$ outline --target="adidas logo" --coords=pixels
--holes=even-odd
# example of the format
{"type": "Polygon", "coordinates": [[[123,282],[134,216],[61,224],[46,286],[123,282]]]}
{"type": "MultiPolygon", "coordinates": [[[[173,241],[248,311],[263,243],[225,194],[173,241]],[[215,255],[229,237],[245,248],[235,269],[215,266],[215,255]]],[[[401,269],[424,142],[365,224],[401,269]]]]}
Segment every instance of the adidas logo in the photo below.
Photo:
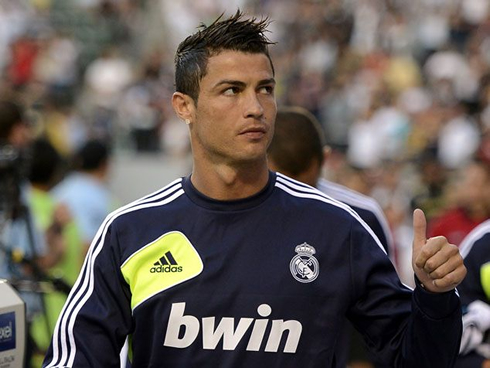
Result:
{"type": "Polygon", "coordinates": [[[180,266],[179,266],[177,262],[173,256],[170,251],[168,251],[156,262],[155,262],[153,267],[151,267],[150,272],[153,273],[182,272],[184,267],[180,266]]]}

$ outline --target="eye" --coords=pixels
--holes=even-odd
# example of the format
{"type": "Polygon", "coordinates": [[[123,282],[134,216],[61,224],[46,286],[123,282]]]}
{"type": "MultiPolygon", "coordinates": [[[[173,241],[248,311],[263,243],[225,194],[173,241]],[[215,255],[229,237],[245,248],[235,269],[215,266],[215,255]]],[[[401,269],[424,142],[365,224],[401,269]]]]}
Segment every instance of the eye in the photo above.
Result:
{"type": "Polygon", "coordinates": [[[274,87],[269,85],[268,86],[264,86],[260,87],[259,92],[259,93],[263,94],[272,95],[274,91],[274,87]]]}
{"type": "Polygon", "coordinates": [[[223,92],[224,95],[231,96],[238,94],[240,90],[239,89],[238,87],[230,87],[226,89],[223,92]]]}

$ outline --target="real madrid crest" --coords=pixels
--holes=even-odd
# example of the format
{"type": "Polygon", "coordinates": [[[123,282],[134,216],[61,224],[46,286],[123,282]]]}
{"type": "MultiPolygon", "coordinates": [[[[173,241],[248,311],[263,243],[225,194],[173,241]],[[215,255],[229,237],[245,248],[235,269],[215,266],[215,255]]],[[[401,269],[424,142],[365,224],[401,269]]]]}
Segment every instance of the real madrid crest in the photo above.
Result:
{"type": "Polygon", "coordinates": [[[313,281],[318,277],[319,273],[319,261],[313,256],[316,252],[315,248],[305,242],[295,247],[295,251],[297,254],[291,259],[290,266],[290,270],[293,277],[298,281],[302,283],[309,283],[313,281]]]}

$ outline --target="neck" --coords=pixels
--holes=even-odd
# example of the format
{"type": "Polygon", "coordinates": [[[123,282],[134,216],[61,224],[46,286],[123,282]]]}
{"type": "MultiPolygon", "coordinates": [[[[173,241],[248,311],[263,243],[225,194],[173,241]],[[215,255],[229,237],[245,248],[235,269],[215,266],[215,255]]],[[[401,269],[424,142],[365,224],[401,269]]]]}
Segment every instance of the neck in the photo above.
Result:
{"type": "Polygon", "coordinates": [[[483,203],[480,203],[466,209],[467,213],[470,218],[471,219],[475,221],[480,221],[488,217],[489,213],[487,209],[483,203]]]}
{"type": "Polygon", "coordinates": [[[81,171],[85,174],[91,177],[96,180],[101,182],[105,182],[106,176],[106,171],[102,169],[95,169],[93,170],[85,171],[81,171]]]}
{"type": "Polygon", "coordinates": [[[249,197],[257,193],[265,187],[268,181],[269,173],[266,160],[263,162],[245,164],[240,168],[223,165],[218,165],[211,168],[207,167],[203,168],[195,164],[191,177],[191,182],[198,191],[211,198],[219,200],[234,200],[249,197]]]}
{"type": "Polygon", "coordinates": [[[48,192],[51,186],[47,184],[35,183],[31,183],[31,186],[35,189],[40,190],[38,191],[48,192]]]}

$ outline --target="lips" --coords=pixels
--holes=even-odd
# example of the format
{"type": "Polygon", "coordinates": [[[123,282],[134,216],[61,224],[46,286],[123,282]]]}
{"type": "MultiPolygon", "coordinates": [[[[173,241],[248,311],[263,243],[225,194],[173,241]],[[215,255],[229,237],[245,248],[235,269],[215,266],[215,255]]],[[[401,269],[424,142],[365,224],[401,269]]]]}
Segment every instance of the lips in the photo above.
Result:
{"type": "Polygon", "coordinates": [[[250,127],[243,130],[240,134],[243,135],[258,134],[263,135],[266,133],[266,129],[264,127],[258,126],[260,127],[250,127]]]}
{"type": "Polygon", "coordinates": [[[254,140],[260,140],[264,137],[266,133],[266,129],[263,127],[251,127],[244,130],[240,133],[240,135],[247,138],[247,139],[254,140]]]}

